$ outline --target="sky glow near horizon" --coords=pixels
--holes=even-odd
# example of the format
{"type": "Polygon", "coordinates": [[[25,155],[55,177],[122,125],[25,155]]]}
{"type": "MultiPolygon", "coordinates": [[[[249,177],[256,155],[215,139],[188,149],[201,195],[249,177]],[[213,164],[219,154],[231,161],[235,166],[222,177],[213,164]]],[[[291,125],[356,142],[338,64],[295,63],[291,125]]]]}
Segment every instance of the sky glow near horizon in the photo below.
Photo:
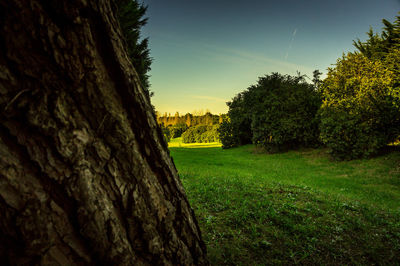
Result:
{"type": "Polygon", "coordinates": [[[160,113],[168,112],[172,115],[177,111],[182,114],[196,110],[209,110],[213,113],[226,113],[228,109],[225,103],[230,100],[238,93],[256,83],[259,77],[274,72],[295,75],[297,71],[312,78],[312,71],[318,69],[325,74],[328,68],[344,53],[355,50],[352,44],[357,38],[364,40],[371,25],[376,32],[381,32],[383,18],[392,22],[400,10],[400,0],[367,0],[305,1],[283,0],[279,1],[243,0],[230,1],[224,0],[204,0],[200,1],[190,0],[144,0],[143,3],[148,6],[147,14],[148,24],[142,29],[142,37],[148,37],[153,61],[150,76],[151,90],[155,94],[152,98],[152,103],[160,113]]]}

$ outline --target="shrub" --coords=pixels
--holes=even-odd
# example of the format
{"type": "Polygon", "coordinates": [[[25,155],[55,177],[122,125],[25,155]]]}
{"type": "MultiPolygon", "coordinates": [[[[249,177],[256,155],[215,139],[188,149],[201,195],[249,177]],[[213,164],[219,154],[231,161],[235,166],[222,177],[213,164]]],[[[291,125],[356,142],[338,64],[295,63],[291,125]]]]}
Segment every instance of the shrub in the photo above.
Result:
{"type": "Polygon", "coordinates": [[[200,125],[188,128],[182,135],[182,142],[185,143],[202,143],[215,142],[219,141],[219,137],[218,132],[219,124],[211,126],[201,125],[200,125]]]}
{"type": "Polygon", "coordinates": [[[227,117],[224,117],[222,122],[218,130],[219,138],[222,144],[222,148],[224,148],[224,149],[233,147],[237,145],[237,143],[234,138],[233,129],[233,127],[229,117],[225,116],[227,117]]]}
{"type": "Polygon", "coordinates": [[[218,142],[220,141],[219,136],[218,130],[220,126],[219,124],[215,124],[217,125],[210,126],[209,125],[208,130],[201,135],[201,142],[205,143],[214,142],[218,142]]]}
{"type": "Polygon", "coordinates": [[[203,125],[199,125],[197,126],[191,127],[186,130],[182,135],[182,142],[185,143],[192,143],[201,142],[201,134],[207,131],[207,126],[203,125]]]}
{"type": "Polygon", "coordinates": [[[162,123],[161,127],[163,135],[167,143],[168,142],[169,142],[171,138],[171,134],[169,128],[167,127],[165,127],[162,123]]]}
{"type": "Polygon", "coordinates": [[[324,101],[319,113],[321,118],[321,139],[330,149],[333,156],[339,159],[349,159],[368,156],[375,153],[382,147],[395,140],[399,135],[400,114],[398,104],[398,96],[399,87],[395,88],[396,74],[386,67],[385,63],[377,60],[373,61],[358,53],[349,53],[338,60],[335,68],[329,69],[328,76],[324,81],[323,90],[324,101]]]}
{"type": "Polygon", "coordinates": [[[316,116],[318,110],[321,103],[320,96],[313,85],[307,83],[302,75],[294,77],[287,75],[281,75],[276,73],[259,78],[257,84],[238,94],[232,101],[228,103],[229,109],[228,113],[229,119],[224,121],[221,126],[220,133],[220,137],[224,148],[228,148],[236,145],[240,145],[252,142],[265,148],[270,151],[278,151],[301,146],[311,146],[318,143],[318,120],[316,116]]]}
{"type": "Polygon", "coordinates": [[[258,105],[254,107],[253,116],[251,127],[253,132],[253,142],[261,145],[271,152],[291,149],[301,146],[314,146],[318,141],[319,134],[318,129],[318,121],[316,115],[321,103],[319,94],[314,90],[314,86],[305,82],[304,78],[301,76],[294,77],[275,74],[260,79],[259,84],[263,97],[258,105]]]}
{"type": "Polygon", "coordinates": [[[182,123],[181,124],[177,124],[173,126],[170,126],[169,129],[171,133],[171,138],[174,138],[181,137],[181,136],[188,128],[188,126],[186,124],[182,123]]]}

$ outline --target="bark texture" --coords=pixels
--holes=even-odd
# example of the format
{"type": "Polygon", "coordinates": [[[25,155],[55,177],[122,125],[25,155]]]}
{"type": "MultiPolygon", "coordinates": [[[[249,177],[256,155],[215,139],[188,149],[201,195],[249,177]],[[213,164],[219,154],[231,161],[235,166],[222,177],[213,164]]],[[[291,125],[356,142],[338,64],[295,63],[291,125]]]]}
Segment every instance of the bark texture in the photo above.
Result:
{"type": "Polygon", "coordinates": [[[154,116],[151,105],[139,83],[139,79],[128,58],[121,39],[121,33],[115,16],[117,7],[109,0],[5,0],[0,2],[0,213],[0,259],[2,264],[85,265],[95,264],[118,265],[180,265],[207,264],[204,245],[201,239],[200,231],[154,116]]]}

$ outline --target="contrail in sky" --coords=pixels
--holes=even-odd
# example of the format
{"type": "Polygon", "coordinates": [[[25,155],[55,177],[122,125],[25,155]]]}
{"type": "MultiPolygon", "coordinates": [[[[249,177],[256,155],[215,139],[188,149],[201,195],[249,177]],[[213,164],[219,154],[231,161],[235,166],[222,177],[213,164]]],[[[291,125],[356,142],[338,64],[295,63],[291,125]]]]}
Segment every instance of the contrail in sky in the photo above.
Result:
{"type": "Polygon", "coordinates": [[[293,30],[295,31],[293,31],[291,40],[286,54],[285,57],[285,61],[287,60],[288,56],[293,44],[297,31],[297,27],[296,29],[293,30]]]}

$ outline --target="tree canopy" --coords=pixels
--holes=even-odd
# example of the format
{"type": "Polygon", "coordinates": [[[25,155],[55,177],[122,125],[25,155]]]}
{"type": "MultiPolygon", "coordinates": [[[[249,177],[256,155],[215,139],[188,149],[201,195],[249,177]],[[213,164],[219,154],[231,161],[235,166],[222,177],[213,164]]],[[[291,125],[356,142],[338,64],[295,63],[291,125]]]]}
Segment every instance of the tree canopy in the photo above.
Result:
{"type": "Polygon", "coordinates": [[[229,108],[228,115],[229,119],[225,119],[221,126],[220,135],[221,140],[224,147],[228,147],[245,144],[252,142],[265,148],[270,151],[278,151],[301,146],[309,146],[318,143],[318,122],[315,116],[320,105],[320,99],[319,94],[313,85],[306,82],[304,76],[298,75],[299,76],[282,75],[278,73],[273,73],[259,78],[257,84],[249,87],[246,91],[240,93],[234,97],[232,101],[228,103],[229,108]],[[222,129],[227,131],[227,133],[222,132],[222,129]]]}
{"type": "Polygon", "coordinates": [[[259,78],[258,83],[235,96],[232,101],[227,103],[229,108],[228,115],[221,124],[219,131],[223,147],[227,148],[252,142],[265,148],[270,151],[278,151],[303,146],[315,145],[320,141],[328,147],[335,158],[342,159],[349,159],[368,156],[376,153],[383,147],[399,139],[400,133],[400,16],[397,16],[393,23],[383,19],[384,26],[381,34],[376,34],[371,28],[367,33],[368,39],[362,43],[359,39],[353,42],[358,51],[348,53],[338,59],[334,67],[328,69],[327,77],[323,81],[319,80],[322,73],[317,70],[313,72],[313,85],[307,83],[302,75],[292,76],[275,73],[259,78]]]}
{"type": "Polygon", "coordinates": [[[147,22],[147,18],[144,18],[147,8],[147,7],[135,0],[118,0],[118,16],[121,28],[124,35],[129,57],[137,72],[143,87],[150,96],[152,95],[149,90],[150,85],[149,80],[149,75],[148,73],[151,69],[152,58],[150,56],[150,51],[148,47],[148,38],[141,39],[141,29],[147,22]]]}
{"type": "Polygon", "coordinates": [[[358,51],[368,58],[376,60],[381,60],[385,58],[389,54],[393,52],[393,50],[400,48],[400,16],[396,16],[396,20],[392,23],[385,19],[381,20],[384,25],[383,30],[381,34],[375,33],[371,27],[367,33],[368,38],[365,42],[361,42],[360,39],[353,41],[354,46],[358,49],[358,51]]]}
{"type": "Polygon", "coordinates": [[[331,150],[332,154],[337,158],[348,159],[366,156],[376,153],[379,149],[396,140],[400,135],[400,74],[399,70],[400,62],[400,18],[399,15],[393,24],[383,19],[384,29],[380,35],[374,33],[372,29],[367,32],[368,38],[364,43],[359,40],[353,42],[358,51],[349,53],[338,60],[334,68],[329,68],[327,77],[324,81],[322,91],[324,101],[320,111],[321,121],[321,139],[331,150]]]}

